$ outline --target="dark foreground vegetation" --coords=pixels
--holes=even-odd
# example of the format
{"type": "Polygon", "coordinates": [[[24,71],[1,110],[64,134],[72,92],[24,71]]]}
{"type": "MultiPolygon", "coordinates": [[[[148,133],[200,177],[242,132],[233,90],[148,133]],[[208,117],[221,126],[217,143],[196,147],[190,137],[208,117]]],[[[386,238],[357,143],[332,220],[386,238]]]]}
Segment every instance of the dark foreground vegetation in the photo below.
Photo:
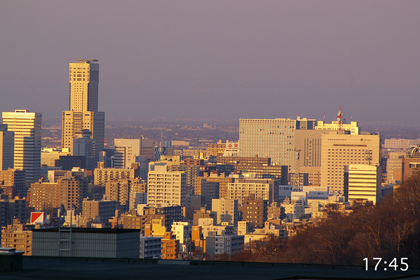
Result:
{"type": "Polygon", "coordinates": [[[308,229],[287,240],[274,238],[267,240],[264,246],[259,246],[251,252],[249,251],[233,256],[222,256],[218,259],[238,261],[295,263],[341,265],[355,265],[360,266],[364,265],[363,258],[368,258],[371,265],[376,263],[373,258],[379,257],[388,262],[395,258],[399,261],[402,257],[406,258],[410,268],[420,267],[420,174],[417,175],[404,182],[401,186],[375,206],[368,206],[356,208],[351,215],[337,214],[322,225],[308,229]]]}

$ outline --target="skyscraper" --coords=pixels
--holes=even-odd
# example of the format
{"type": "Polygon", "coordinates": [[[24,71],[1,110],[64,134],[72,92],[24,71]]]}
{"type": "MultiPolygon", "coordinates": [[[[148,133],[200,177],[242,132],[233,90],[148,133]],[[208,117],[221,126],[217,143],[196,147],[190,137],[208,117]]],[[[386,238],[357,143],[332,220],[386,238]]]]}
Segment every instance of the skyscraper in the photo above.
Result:
{"type": "Polygon", "coordinates": [[[99,152],[103,150],[104,146],[104,132],[105,112],[98,112],[98,95],[99,73],[99,65],[95,59],[79,59],[74,63],[70,63],[69,72],[70,93],[69,106],[69,111],[63,111],[62,116],[62,148],[69,148],[73,153],[73,141],[77,132],[84,129],[89,129],[92,133],[92,138],[94,142],[95,159],[98,160],[99,152]]]}
{"type": "Polygon", "coordinates": [[[14,168],[17,169],[24,170],[26,174],[26,182],[32,182],[38,179],[40,175],[41,159],[41,134],[42,114],[40,113],[29,112],[29,110],[15,110],[15,112],[2,112],[3,124],[7,124],[9,131],[14,131],[14,168]]]}

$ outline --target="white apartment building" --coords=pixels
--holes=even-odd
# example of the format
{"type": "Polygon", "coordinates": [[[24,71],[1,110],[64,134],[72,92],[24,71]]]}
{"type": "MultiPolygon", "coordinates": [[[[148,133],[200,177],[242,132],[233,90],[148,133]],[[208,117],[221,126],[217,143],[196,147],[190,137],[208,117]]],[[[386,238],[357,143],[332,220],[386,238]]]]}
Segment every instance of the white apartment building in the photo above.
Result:
{"type": "Polygon", "coordinates": [[[15,112],[2,112],[3,124],[7,124],[7,130],[13,132],[14,132],[14,169],[24,170],[26,174],[26,181],[31,182],[35,181],[40,177],[41,169],[41,146],[42,114],[31,112],[28,110],[15,110],[15,112]]]}
{"type": "Polygon", "coordinates": [[[200,225],[203,238],[205,239],[209,236],[216,236],[214,235],[223,236],[229,236],[234,235],[234,227],[230,225],[221,225],[219,226],[213,225],[213,219],[211,218],[199,218],[198,221],[198,225],[199,227],[200,225]]]}
{"type": "Polygon", "coordinates": [[[168,171],[168,166],[164,163],[154,162],[149,165],[148,181],[147,192],[147,201],[149,206],[154,206],[156,207],[164,205],[180,205],[185,206],[186,198],[186,176],[185,172],[181,171],[168,171]]]}
{"type": "Polygon", "coordinates": [[[192,237],[192,225],[187,222],[173,222],[171,227],[171,231],[174,236],[175,234],[175,239],[178,240],[179,240],[180,247],[180,251],[184,251],[182,249],[184,244],[191,235],[192,237]]]}
{"type": "Polygon", "coordinates": [[[341,134],[322,134],[322,140],[321,163],[321,186],[329,187],[330,191],[340,192],[345,195],[344,190],[344,165],[357,164],[379,165],[380,161],[380,135],[363,135],[341,134]]]}

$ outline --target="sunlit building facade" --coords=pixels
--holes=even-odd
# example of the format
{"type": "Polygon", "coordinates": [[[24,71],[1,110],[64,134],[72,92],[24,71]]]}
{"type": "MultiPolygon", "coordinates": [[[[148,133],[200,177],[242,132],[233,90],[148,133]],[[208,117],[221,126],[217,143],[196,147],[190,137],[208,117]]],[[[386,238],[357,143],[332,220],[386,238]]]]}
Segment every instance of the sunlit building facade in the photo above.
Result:
{"type": "Polygon", "coordinates": [[[3,124],[7,124],[7,130],[14,132],[14,169],[24,170],[26,174],[26,181],[31,182],[35,181],[40,177],[41,167],[41,146],[42,114],[40,113],[31,112],[28,110],[15,110],[15,112],[2,112],[3,124]]]}
{"type": "Polygon", "coordinates": [[[296,129],[314,129],[316,119],[302,119],[299,117],[296,119],[287,119],[283,118],[269,119],[240,119],[239,130],[239,135],[240,149],[239,156],[244,157],[255,157],[255,156],[271,158],[271,163],[289,166],[289,171],[292,170],[294,155],[293,144],[294,146],[293,131],[296,129]]]}
{"type": "Polygon", "coordinates": [[[86,59],[80,59],[74,63],[70,63],[69,72],[70,94],[70,99],[69,110],[62,113],[62,148],[69,148],[71,153],[73,148],[73,142],[76,132],[86,129],[91,131],[95,146],[96,160],[98,160],[99,155],[98,153],[104,149],[104,132],[105,112],[98,112],[98,95],[99,73],[99,65],[96,60],[86,59]]]}

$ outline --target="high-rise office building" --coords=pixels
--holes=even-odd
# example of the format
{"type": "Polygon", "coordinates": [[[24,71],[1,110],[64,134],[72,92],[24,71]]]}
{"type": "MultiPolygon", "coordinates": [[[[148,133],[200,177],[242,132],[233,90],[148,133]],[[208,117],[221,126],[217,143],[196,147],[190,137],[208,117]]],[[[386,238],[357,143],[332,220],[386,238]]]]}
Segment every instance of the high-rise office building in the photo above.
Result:
{"type": "Polygon", "coordinates": [[[279,118],[273,119],[240,119],[239,135],[240,149],[239,156],[244,157],[255,157],[255,156],[271,158],[271,163],[276,164],[285,165],[289,166],[289,170],[290,172],[293,168],[294,157],[295,153],[293,149],[293,131],[296,129],[313,129],[315,125],[315,120],[298,117],[296,120],[292,119],[279,118]]]}
{"type": "MultiPolygon", "coordinates": [[[[315,185],[319,186],[321,183],[321,161],[322,139],[322,134],[336,134],[340,131],[330,130],[311,130],[302,129],[294,131],[294,150],[297,154],[294,160],[294,171],[291,175],[291,184],[302,186],[297,180],[297,178],[301,179],[303,174],[307,174],[308,185],[315,185]],[[298,173],[299,177],[296,177],[298,173]]],[[[350,132],[339,132],[343,134],[350,132]]]]}
{"type": "Polygon", "coordinates": [[[41,169],[41,134],[42,114],[31,112],[28,110],[15,110],[15,112],[2,112],[3,124],[8,124],[8,131],[14,131],[14,169],[24,170],[26,173],[26,181],[31,182],[35,181],[39,178],[41,169]]]}
{"type": "Polygon", "coordinates": [[[98,112],[98,94],[99,72],[99,65],[96,60],[90,59],[79,59],[74,63],[70,63],[69,73],[70,93],[70,99],[69,110],[62,113],[62,148],[69,148],[73,153],[73,139],[76,138],[76,132],[86,129],[91,131],[94,142],[95,159],[98,160],[99,154],[104,148],[104,132],[105,112],[98,112]]]}
{"type": "Polygon", "coordinates": [[[347,197],[344,187],[344,171],[345,165],[358,164],[364,164],[376,166],[379,166],[380,160],[380,135],[365,135],[343,134],[322,134],[322,140],[321,163],[321,186],[329,187],[331,191],[340,191],[347,197]]]}
{"type": "Polygon", "coordinates": [[[5,124],[0,124],[0,170],[6,170],[9,168],[13,168],[14,164],[14,132],[10,131],[7,130],[7,125],[5,124]]]}
{"type": "Polygon", "coordinates": [[[69,73],[70,91],[70,111],[82,112],[91,111],[98,111],[98,95],[99,73],[99,64],[96,62],[99,60],[89,59],[77,59],[77,62],[74,63],[70,63],[69,73]]]}

